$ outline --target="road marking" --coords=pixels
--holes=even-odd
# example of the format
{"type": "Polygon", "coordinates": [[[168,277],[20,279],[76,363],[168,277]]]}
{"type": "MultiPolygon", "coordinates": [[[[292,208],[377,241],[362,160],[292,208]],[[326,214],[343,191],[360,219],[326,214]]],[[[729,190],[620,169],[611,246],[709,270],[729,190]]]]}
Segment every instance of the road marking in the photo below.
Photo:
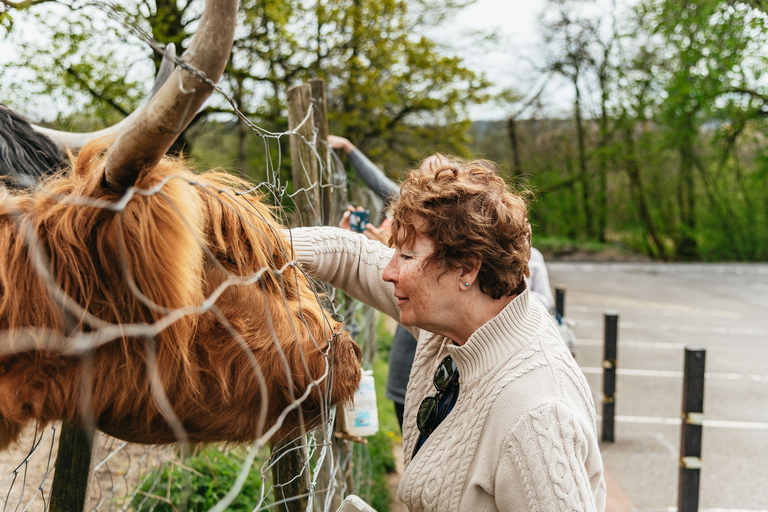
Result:
{"type": "Polygon", "coordinates": [[[551,273],[561,271],[599,272],[603,273],[612,272],[623,272],[632,271],[636,272],[680,274],[704,274],[708,275],[717,274],[753,275],[768,275],[768,265],[763,264],[733,265],[691,264],[668,264],[658,263],[648,264],[626,263],[608,263],[590,264],[578,263],[550,262],[547,265],[551,273]]]}
{"type": "MultiPolygon", "coordinates": [[[[619,347],[645,348],[668,350],[682,350],[687,346],[681,343],[661,342],[635,341],[625,341],[619,340],[619,347]]],[[[604,340],[600,339],[593,339],[577,338],[577,346],[598,346],[602,347],[604,344],[604,340]]]]}
{"type": "MultiPolygon", "coordinates": [[[[683,371],[667,370],[630,369],[617,368],[617,375],[641,377],[683,378],[683,371]]],[[[768,375],[731,373],[715,372],[705,372],[705,379],[760,382],[768,382],[768,375]]],[[[583,374],[602,374],[604,370],[600,367],[581,367],[583,374]]]]}
{"type": "MultiPolygon", "coordinates": [[[[762,509],[736,509],[714,508],[699,508],[698,511],[701,512],[768,512],[768,510],[762,509]]],[[[671,506],[666,508],[666,512],[677,512],[678,508],[671,506]]]]}
{"type": "MultiPolygon", "coordinates": [[[[703,428],[747,429],[745,430],[768,430],[768,423],[762,422],[727,421],[723,420],[705,420],[703,422],[703,428]]],[[[671,425],[673,426],[681,424],[681,418],[675,418],[646,417],[630,416],[615,416],[615,422],[642,424],[671,425]]],[[[602,421],[602,416],[598,416],[598,421],[602,421]]]]}
{"type": "Polygon", "coordinates": [[[733,319],[741,319],[741,313],[714,309],[709,309],[692,306],[678,304],[634,299],[622,297],[603,295],[588,293],[574,290],[569,292],[569,299],[579,303],[598,304],[608,305],[611,307],[625,306],[643,309],[655,309],[685,313],[689,313],[733,319]],[[571,299],[574,295],[576,299],[571,299]]]}
{"type": "MultiPolygon", "coordinates": [[[[755,336],[768,337],[768,329],[762,329],[735,327],[705,326],[701,325],[669,324],[661,324],[649,322],[645,323],[619,321],[619,328],[626,329],[641,329],[659,331],[671,331],[675,330],[679,331],[695,333],[736,335],[745,336],[755,336]]],[[[576,327],[602,327],[603,322],[589,319],[585,320],[572,318],[568,319],[575,321],[576,327]]]]}

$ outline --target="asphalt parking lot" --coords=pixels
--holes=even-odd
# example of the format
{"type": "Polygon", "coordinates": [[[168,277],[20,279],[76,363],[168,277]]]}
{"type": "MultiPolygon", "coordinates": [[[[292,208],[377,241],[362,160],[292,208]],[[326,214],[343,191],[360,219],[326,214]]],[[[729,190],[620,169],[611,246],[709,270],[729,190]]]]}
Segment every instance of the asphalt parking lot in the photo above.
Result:
{"type": "Polygon", "coordinates": [[[619,312],[615,442],[600,445],[606,469],[614,483],[613,492],[621,495],[624,510],[675,511],[677,502],[684,347],[707,349],[701,479],[699,510],[713,512],[768,511],[768,264],[571,263],[549,262],[550,283],[566,287],[566,316],[576,322],[577,360],[590,383],[599,415],[602,408],[603,313],[611,308],[619,312]]]}

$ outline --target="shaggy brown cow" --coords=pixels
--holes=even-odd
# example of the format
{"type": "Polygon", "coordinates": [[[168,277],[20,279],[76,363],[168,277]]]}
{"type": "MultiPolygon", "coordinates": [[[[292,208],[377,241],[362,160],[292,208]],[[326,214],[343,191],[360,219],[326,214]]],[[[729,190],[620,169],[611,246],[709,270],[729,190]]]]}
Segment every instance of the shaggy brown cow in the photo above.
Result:
{"type": "MultiPolygon", "coordinates": [[[[45,180],[34,192],[0,191],[0,451],[14,441],[27,423],[61,419],[93,421],[99,429],[121,439],[142,443],[245,441],[264,436],[287,413],[277,435],[318,422],[324,406],[351,398],[360,380],[360,348],[323,312],[307,278],[289,263],[290,246],[270,209],[253,193],[236,194],[249,184],[222,172],[191,173],[182,161],[161,156],[210,93],[210,88],[178,69],[157,97],[147,109],[155,114],[146,114],[112,145],[102,140],[86,146],[73,161],[73,168],[45,180]],[[153,116],[161,119],[160,127],[146,125],[153,116]],[[181,118],[170,111],[182,104],[181,118]]],[[[224,17],[233,30],[237,3],[230,0],[209,0],[200,27],[220,45],[227,31],[210,16],[224,17]]],[[[218,64],[205,67],[206,48],[196,47],[189,62],[215,81],[222,73],[229,50],[217,49],[218,64]]]]}
{"type": "MultiPolygon", "coordinates": [[[[229,285],[215,302],[215,308],[203,314],[187,314],[156,335],[157,368],[162,386],[190,441],[248,441],[264,432],[260,419],[269,427],[292,401],[289,385],[299,397],[313,380],[322,379],[329,362],[334,370],[332,391],[328,389],[329,375],[302,405],[306,420],[316,420],[328,390],[330,403],[351,398],[360,380],[359,347],[321,310],[305,276],[290,266],[284,252],[290,248],[270,210],[253,195],[236,197],[232,189],[247,190],[247,184],[227,174],[213,171],[194,176],[180,161],[167,158],[139,177],[136,187],[147,190],[164,183],[159,194],[134,196],[122,212],[59,200],[68,196],[115,202],[119,197],[101,185],[101,148],[98,144],[86,146],[77,158],[72,173],[47,180],[38,194],[0,194],[0,326],[3,336],[0,345],[7,352],[17,329],[35,326],[62,332],[68,329],[57,302],[31,262],[30,252],[19,229],[19,215],[29,222],[48,255],[53,275],[63,291],[95,317],[113,324],[155,323],[169,310],[200,305],[230,276],[252,276],[261,269],[282,270],[282,276],[267,270],[256,283],[229,285]],[[251,361],[251,351],[268,387],[262,386],[251,361]],[[146,300],[129,290],[126,279],[130,278],[146,300]],[[291,384],[278,351],[283,349],[292,380],[291,384]],[[247,347],[240,346],[230,330],[235,330],[247,347]]],[[[0,450],[12,442],[27,422],[77,418],[88,404],[99,429],[120,439],[143,443],[169,443],[177,440],[152,393],[147,372],[147,339],[123,338],[97,347],[90,356],[88,372],[82,358],[43,350],[0,354],[0,450]],[[91,404],[79,403],[79,385],[83,378],[92,397],[91,404]]],[[[298,415],[293,413],[283,430],[297,426],[298,415]]],[[[88,330],[87,323],[80,321],[74,331],[88,330]]]]}

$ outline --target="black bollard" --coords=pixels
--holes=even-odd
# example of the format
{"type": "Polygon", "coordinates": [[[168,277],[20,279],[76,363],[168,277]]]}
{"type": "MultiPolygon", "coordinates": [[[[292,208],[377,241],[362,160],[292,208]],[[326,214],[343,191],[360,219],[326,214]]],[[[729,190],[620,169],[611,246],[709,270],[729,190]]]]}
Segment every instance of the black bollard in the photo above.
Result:
{"type": "Polygon", "coordinates": [[[565,316],[564,301],[565,303],[565,294],[566,288],[561,286],[555,288],[555,308],[557,312],[561,317],[565,316]]]}
{"type": "Polygon", "coordinates": [[[618,312],[613,310],[604,312],[604,345],[603,376],[603,399],[602,422],[602,440],[608,442],[614,442],[615,408],[616,377],[617,359],[618,323],[618,312]]]}
{"type": "Polygon", "coordinates": [[[678,487],[678,512],[694,512],[698,510],[700,480],[704,382],[705,368],[705,349],[685,349],[682,413],[680,465],[678,487]]]}

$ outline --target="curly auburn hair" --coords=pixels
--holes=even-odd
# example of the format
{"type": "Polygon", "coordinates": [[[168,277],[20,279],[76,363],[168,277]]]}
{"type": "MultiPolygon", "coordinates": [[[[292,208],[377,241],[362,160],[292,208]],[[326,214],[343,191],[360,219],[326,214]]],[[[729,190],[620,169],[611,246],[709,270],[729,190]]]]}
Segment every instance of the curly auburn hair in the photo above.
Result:
{"type": "Polygon", "coordinates": [[[392,247],[414,244],[417,234],[416,225],[421,218],[427,226],[422,233],[430,238],[434,245],[434,252],[424,261],[425,265],[434,264],[447,269],[472,268],[479,257],[481,264],[478,279],[481,291],[495,299],[524,292],[526,286],[525,281],[531,250],[531,227],[527,217],[527,206],[524,198],[510,191],[502,178],[497,175],[495,163],[485,160],[469,161],[445,157],[438,154],[422,162],[420,167],[410,172],[400,191],[400,198],[391,206],[392,222],[392,236],[389,243],[392,247]]]}

